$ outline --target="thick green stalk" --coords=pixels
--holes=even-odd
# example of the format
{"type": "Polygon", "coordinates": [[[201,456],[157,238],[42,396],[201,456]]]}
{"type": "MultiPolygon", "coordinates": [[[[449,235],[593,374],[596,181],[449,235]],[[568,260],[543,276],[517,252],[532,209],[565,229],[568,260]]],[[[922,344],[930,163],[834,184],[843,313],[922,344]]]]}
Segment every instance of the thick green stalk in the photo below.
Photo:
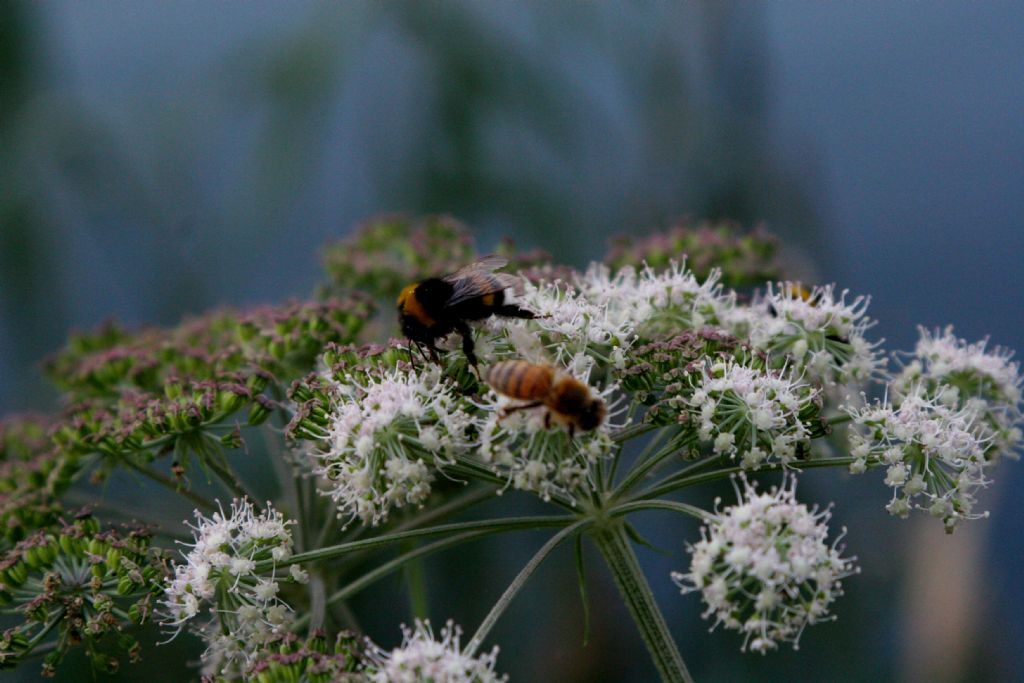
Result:
{"type": "Polygon", "coordinates": [[[664,683],[693,683],[675,643],[643,574],[623,524],[613,523],[594,534],[594,539],[607,564],[661,676],[664,683]]]}

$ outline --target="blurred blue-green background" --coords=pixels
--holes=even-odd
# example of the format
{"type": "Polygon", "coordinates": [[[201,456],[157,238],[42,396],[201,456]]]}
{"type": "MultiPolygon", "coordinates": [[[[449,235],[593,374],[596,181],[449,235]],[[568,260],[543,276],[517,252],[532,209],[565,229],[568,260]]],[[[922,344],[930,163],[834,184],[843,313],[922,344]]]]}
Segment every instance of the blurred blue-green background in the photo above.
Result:
{"type": "MultiPolygon", "coordinates": [[[[578,266],[601,255],[611,234],[660,228],[678,216],[734,218],[748,224],[764,221],[787,242],[787,261],[806,280],[831,281],[871,297],[886,348],[912,348],[918,325],[955,324],[959,335],[1024,349],[1020,288],[1024,276],[1024,6],[1016,2],[848,3],[774,2],[500,3],[466,2],[372,3],[133,1],[0,3],[0,412],[54,408],[36,364],[73,330],[110,318],[163,325],[218,304],[240,305],[307,296],[322,278],[316,250],[378,211],[449,212],[472,225],[485,248],[505,234],[578,266]]],[[[706,634],[696,597],[675,598],[666,572],[683,564],[683,540],[696,538],[696,528],[654,515],[640,526],[668,555],[640,552],[697,681],[1024,681],[1024,522],[1013,492],[1024,483],[1020,464],[1007,462],[983,500],[994,516],[946,537],[932,520],[902,522],[885,516],[881,480],[823,473],[804,478],[803,499],[837,502],[836,523],[850,526],[846,544],[864,568],[837,607],[839,622],[809,629],[798,652],[741,656],[732,633],[706,634]]],[[[586,648],[570,551],[563,548],[492,634],[503,647],[498,666],[519,681],[650,681],[656,674],[598,562],[590,562],[592,635],[586,648]]],[[[455,615],[470,632],[540,539],[526,536],[487,545],[476,562],[443,556],[428,566],[431,581],[450,588],[430,607],[436,622],[455,615]]],[[[174,667],[193,645],[146,651],[146,678],[180,681],[174,667]]],[[[393,642],[398,623],[388,622],[371,635],[393,642]]],[[[84,668],[65,680],[92,680],[84,668]]]]}

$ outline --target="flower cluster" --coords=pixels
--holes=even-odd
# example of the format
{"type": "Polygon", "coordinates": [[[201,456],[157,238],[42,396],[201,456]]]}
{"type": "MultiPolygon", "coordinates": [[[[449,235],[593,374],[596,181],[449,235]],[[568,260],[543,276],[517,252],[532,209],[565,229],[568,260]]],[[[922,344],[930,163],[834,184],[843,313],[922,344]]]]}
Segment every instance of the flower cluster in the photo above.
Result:
{"type": "Polygon", "coordinates": [[[240,433],[212,436],[209,432],[241,412],[249,426],[262,423],[275,410],[275,403],[264,393],[274,379],[285,383],[310,371],[323,346],[331,342],[348,343],[357,335],[371,309],[364,300],[354,296],[350,300],[307,303],[261,308],[246,312],[221,311],[190,320],[172,329],[146,329],[132,333],[112,325],[72,338],[66,348],[48,362],[48,374],[69,396],[68,417],[55,429],[54,438],[64,453],[105,455],[103,466],[114,467],[124,456],[149,458],[158,447],[173,447],[179,467],[187,470],[191,453],[202,459],[218,454],[222,446],[234,448],[242,444],[240,433]]]}
{"type": "Polygon", "coordinates": [[[670,266],[671,262],[685,258],[690,269],[702,280],[708,278],[715,269],[721,271],[723,283],[731,287],[754,285],[780,277],[780,268],[776,258],[778,247],[777,239],[760,226],[744,233],[737,224],[729,222],[707,222],[694,225],[684,221],[664,231],[640,238],[630,235],[616,237],[604,259],[615,271],[625,266],[646,265],[659,270],[670,266]]]}
{"type": "Polygon", "coordinates": [[[799,456],[807,455],[812,432],[808,425],[820,409],[820,401],[812,387],[793,380],[784,373],[733,361],[705,363],[692,383],[690,392],[677,398],[680,410],[686,410],[692,423],[697,426],[699,439],[712,442],[712,452],[734,458],[739,456],[741,467],[754,469],[771,460],[787,465],[799,456]]]}
{"type": "Polygon", "coordinates": [[[792,378],[785,368],[777,370],[766,367],[765,359],[732,337],[710,330],[683,333],[665,342],[654,342],[637,348],[623,370],[624,384],[638,392],[638,400],[650,406],[645,419],[661,425],[676,424],[691,435],[691,443],[703,442],[713,454],[738,459],[744,468],[756,468],[768,462],[791,463],[793,459],[807,454],[811,438],[824,433],[820,419],[821,401],[817,390],[792,378]]]}
{"type": "Polygon", "coordinates": [[[572,436],[549,415],[549,409],[543,406],[525,410],[516,409],[524,402],[504,397],[491,390],[483,396],[479,405],[485,412],[478,419],[479,440],[474,456],[516,489],[534,492],[546,501],[558,493],[570,499],[587,496],[591,465],[614,452],[612,433],[623,425],[617,420],[620,412],[616,408],[618,384],[610,383],[599,389],[588,385],[591,362],[583,361],[584,371],[577,373],[569,372],[573,369],[557,370],[572,375],[606,406],[606,416],[596,428],[587,432],[575,431],[572,436]]]}
{"type": "Polygon", "coordinates": [[[947,404],[916,389],[896,404],[884,401],[849,411],[856,427],[849,435],[851,452],[856,459],[850,470],[856,473],[865,471],[869,465],[881,464],[886,467],[885,484],[893,488],[893,497],[887,508],[891,514],[905,517],[911,509],[922,509],[943,520],[949,531],[963,520],[987,516],[974,511],[977,491],[989,483],[987,477],[986,443],[978,437],[973,428],[973,413],[947,404]]]}
{"type": "Polygon", "coordinates": [[[367,667],[365,672],[366,680],[371,683],[417,683],[424,681],[439,683],[500,683],[507,681],[507,677],[498,674],[494,671],[498,652],[497,646],[487,654],[476,656],[462,652],[460,644],[461,629],[449,621],[442,630],[439,639],[433,632],[429,622],[417,620],[413,629],[403,626],[403,644],[389,652],[371,643],[367,644],[367,667]]]}
{"type": "Polygon", "coordinates": [[[401,288],[411,282],[452,272],[474,259],[476,254],[471,233],[467,227],[449,216],[429,216],[418,218],[395,214],[376,217],[357,227],[352,235],[327,246],[323,253],[324,265],[332,281],[332,289],[339,292],[358,291],[370,293],[374,298],[393,302],[401,288]]]}
{"type": "MultiPolygon", "coordinates": [[[[459,221],[447,215],[435,215],[416,217],[399,214],[376,216],[355,228],[353,234],[327,246],[323,252],[323,261],[331,282],[327,290],[347,297],[352,292],[365,293],[388,304],[388,311],[402,288],[410,283],[451,273],[471,262],[479,256],[471,230],[459,221]]],[[[511,239],[504,239],[496,251],[509,259],[512,270],[523,270],[536,275],[551,272],[550,255],[540,250],[519,253],[511,239]]]]}
{"type": "Polygon", "coordinates": [[[932,332],[919,327],[920,337],[911,359],[892,382],[892,390],[897,397],[916,392],[923,392],[946,405],[966,410],[970,417],[973,430],[987,441],[986,456],[991,460],[1003,455],[1013,455],[1022,440],[1021,379],[1019,363],[1011,361],[1012,352],[999,347],[988,349],[987,339],[972,344],[955,336],[951,326],[941,331],[932,332]]]}
{"type": "Polygon", "coordinates": [[[71,480],[80,465],[74,455],[61,453],[55,447],[49,435],[53,420],[44,416],[27,414],[13,416],[0,420],[0,551],[4,551],[34,531],[56,525],[62,508],[57,498],[70,486],[71,480]]]}
{"type": "Polygon", "coordinates": [[[713,628],[721,625],[744,635],[742,649],[765,653],[783,642],[792,642],[795,649],[804,627],[833,618],[828,615],[828,607],[842,592],[842,579],[856,572],[852,559],[842,557],[836,541],[827,544],[829,511],[820,511],[797,502],[795,496],[796,478],[791,476],[782,486],[767,493],[758,493],[755,485],[742,478],[744,491],[737,490],[738,504],[716,511],[702,528],[702,540],[688,547],[692,557],[688,573],[673,572],[672,577],[683,593],[699,592],[707,606],[703,618],[715,617],[713,628]]]}
{"type": "Polygon", "coordinates": [[[562,363],[571,363],[580,354],[590,355],[604,365],[621,365],[627,349],[639,341],[663,337],[666,330],[698,329],[705,325],[705,314],[713,310],[722,292],[714,274],[702,283],[686,268],[674,262],[661,272],[645,267],[641,272],[627,266],[613,273],[607,266],[595,264],[569,282],[557,281],[527,285],[523,297],[523,305],[538,314],[536,319],[525,323],[510,323],[505,326],[520,325],[536,331],[547,354],[562,363]]]}
{"type": "MultiPolygon", "coordinates": [[[[359,641],[349,632],[339,633],[332,647],[323,632],[318,630],[303,641],[293,634],[288,634],[274,644],[274,649],[260,651],[244,673],[244,680],[254,683],[366,683],[365,676],[359,672],[360,664],[359,641]]],[[[204,677],[204,683],[228,683],[236,679],[230,676],[214,675],[204,677]]]]}
{"type": "Polygon", "coordinates": [[[0,634],[0,670],[12,668],[31,655],[34,649],[52,645],[42,660],[42,674],[52,676],[71,648],[84,644],[86,653],[97,671],[116,672],[123,659],[133,662],[138,660],[142,648],[134,637],[123,631],[126,627],[148,621],[152,608],[153,595],[161,589],[163,572],[158,553],[151,550],[149,533],[142,529],[102,530],[100,522],[84,512],[71,522],[33,533],[3,554],[0,560],[0,606],[20,616],[21,622],[0,634]]]}
{"type": "MultiPolygon", "coordinates": [[[[208,672],[226,676],[245,670],[260,651],[286,634],[291,617],[290,608],[278,598],[279,582],[273,571],[274,564],[291,557],[293,545],[289,521],[270,506],[258,512],[248,500],[234,500],[229,513],[215,512],[208,518],[195,511],[194,542],[183,555],[185,561],[174,566],[174,578],[167,583],[160,605],[163,625],[176,635],[207,606],[213,620],[201,630],[209,644],[203,658],[208,672]],[[270,572],[260,566],[269,564],[270,572]]],[[[306,574],[294,564],[289,577],[294,581],[306,581],[306,574]]]]}
{"type": "MultiPolygon", "coordinates": [[[[471,449],[474,433],[474,419],[454,384],[443,377],[441,369],[433,365],[416,372],[406,362],[389,368],[383,364],[349,372],[347,364],[337,364],[327,377],[311,378],[292,389],[292,398],[304,404],[290,428],[292,435],[315,442],[308,452],[313,470],[323,481],[323,492],[333,499],[340,517],[355,517],[374,526],[385,520],[393,507],[423,504],[429,496],[435,471],[471,449]]],[[[365,355],[370,363],[378,349],[369,349],[365,355]]]]}
{"type": "Polygon", "coordinates": [[[867,381],[875,378],[884,363],[876,342],[869,342],[864,334],[876,323],[865,314],[870,298],[859,296],[848,302],[846,290],[838,294],[832,284],[807,290],[797,283],[783,283],[777,286],[769,284],[763,297],[751,307],[760,314],[754,322],[737,317],[740,327],[747,327],[750,343],[779,359],[784,359],[798,372],[806,373],[807,379],[821,386],[867,381]]]}

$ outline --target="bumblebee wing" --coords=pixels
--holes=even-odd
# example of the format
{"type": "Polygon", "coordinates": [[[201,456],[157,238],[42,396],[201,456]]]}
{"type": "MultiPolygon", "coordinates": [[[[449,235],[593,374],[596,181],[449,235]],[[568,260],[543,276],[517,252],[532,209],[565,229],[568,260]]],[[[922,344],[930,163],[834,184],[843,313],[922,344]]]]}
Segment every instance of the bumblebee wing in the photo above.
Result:
{"type": "Polygon", "coordinates": [[[457,280],[464,278],[473,273],[482,271],[486,273],[496,270],[508,264],[508,259],[495,254],[484,256],[475,261],[444,277],[443,280],[453,283],[457,280]]]}
{"type": "Polygon", "coordinates": [[[509,262],[506,258],[496,255],[488,255],[474,262],[443,278],[447,282],[453,285],[453,292],[446,302],[446,306],[452,306],[470,299],[514,288],[519,284],[519,276],[507,273],[494,273],[495,269],[505,266],[509,262]]]}

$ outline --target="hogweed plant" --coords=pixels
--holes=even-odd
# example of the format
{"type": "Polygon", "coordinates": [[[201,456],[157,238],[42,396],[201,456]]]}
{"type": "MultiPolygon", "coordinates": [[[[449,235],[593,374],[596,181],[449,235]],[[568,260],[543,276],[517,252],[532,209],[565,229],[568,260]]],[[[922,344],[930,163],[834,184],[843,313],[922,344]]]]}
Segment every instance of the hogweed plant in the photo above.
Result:
{"type": "Polygon", "coordinates": [[[958,339],[951,328],[922,331],[914,351],[888,356],[871,334],[868,300],[828,285],[810,288],[781,279],[772,238],[728,225],[681,226],[650,238],[617,240],[607,260],[579,272],[502,243],[518,282],[507,294],[534,319],[484,318],[472,331],[480,367],[470,367],[456,334],[443,341],[439,363],[421,356],[403,339],[392,339],[395,296],[407,284],[453,271],[478,257],[467,230],[450,219],[391,217],[373,221],[325,251],[330,280],[314,300],[244,311],[219,310],[166,329],[127,330],[113,325],[73,337],[45,366],[64,399],[58,415],[9,417],[0,424],[0,668],[40,665],[44,674],[56,673],[72,649],[82,649],[97,672],[110,672],[144,658],[148,647],[177,637],[202,639],[200,674],[207,681],[489,682],[506,680],[490,631],[535,571],[558,545],[573,542],[585,601],[582,543],[598,548],[664,681],[692,680],[633,548],[643,540],[630,522],[634,514],[654,510],[699,519],[701,535],[686,545],[690,564],[656,580],[699,595],[711,626],[738,632],[739,649],[764,654],[786,644],[796,647],[805,628],[832,620],[844,583],[859,571],[825,508],[797,501],[797,480],[805,469],[837,468],[874,477],[893,492],[887,510],[897,517],[928,514],[949,531],[986,513],[978,500],[996,468],[1021,442],[1021,376],[1008,351],[958,339]],[[419,564],[423,557],[497,534],[540,528],[550,535],[470,634],[450,620],[438,629],[420,610],[410,625],[394,625],[402,643],[386,648],[361,635],[351,599],[381,579],[404,569],[413,601],[425,599],[419,564]],[[529,408],[483,381],[489,366],[518,359],[582,383],[603,408],[584,430],[566,430],[553,400],[529,408]],[[137,527],[102,523],[103,510],[118,517],[101,486],[120,471],[181,497],[195,511],[190,522],[137,527]],[[468,509],[496,497],[533,496],[550,507],[550,514],[466,519],[468,509]],[[272,501],[256,495],[243,472],[250,451],[266,451],[274,478],[272,501]],[[691,489],[730,479],[735,493],[707,510],[685,501],[691,489]],[[765,473],[782,473],[774,485],[755,481],[765,473]],[[152,621],[163,635],[139,629],[152,621]]]}

